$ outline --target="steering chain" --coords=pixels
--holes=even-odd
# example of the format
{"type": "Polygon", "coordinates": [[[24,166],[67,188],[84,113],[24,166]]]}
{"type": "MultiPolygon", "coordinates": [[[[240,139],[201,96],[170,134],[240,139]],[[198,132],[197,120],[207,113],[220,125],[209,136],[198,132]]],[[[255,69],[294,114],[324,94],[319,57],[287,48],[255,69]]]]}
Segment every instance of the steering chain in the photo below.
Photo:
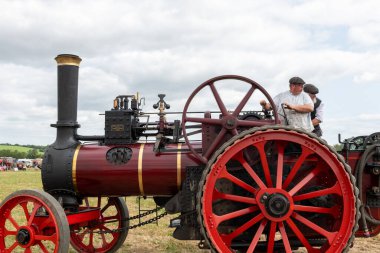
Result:
{"type": "MultiPolygon", "coordinates": [[[[126,227],[121,227],[121,228],[104,231],[98,230],[100,231],[90,231],[84,232],[81,234],[87,234],[91,233],[102,234],[112,233],[121,232],[127,230],[132,229],[146,225],[154,222],[162,218],[168,214],[166,211],[161,214],[157,216],[146,221],[141,222],[135,225],[133,225],[126,227]]],[[[162,209],[162,207],[158,207],[144,213],[130,217],[121,220],[120,221],[128,221],[144,217],[148,215],[156,212],[162,209]]],[[[100,223],[97,223],[95,226],[102,224],[113,223],[118,221],[120,220],[117,220],[113,220],[104,222],[100,223]]],[[[72,230],[72,232],[79,233],[80,233],[80,230],[72,230]]],[[[85,228],[92,228],[89,226],[85,228]]]]}

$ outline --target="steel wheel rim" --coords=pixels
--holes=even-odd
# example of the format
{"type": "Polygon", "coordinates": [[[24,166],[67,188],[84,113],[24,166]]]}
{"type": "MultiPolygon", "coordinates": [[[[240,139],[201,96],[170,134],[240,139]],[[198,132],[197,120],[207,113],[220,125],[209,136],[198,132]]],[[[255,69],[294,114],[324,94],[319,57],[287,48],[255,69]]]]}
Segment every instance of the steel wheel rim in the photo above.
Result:
{"type": "MultiPolygon", "coordinates": [[[[277,178],[275,179],[276,185],[267,181],[274,181],[268,177],[263,178],[261,183],[257,183],[254,178],[256,186],[261,185],[253,195],[254,197],[245,199],[241,199],[237,202],[244,201],[252,204],[240,213],[256,213],[254,217],[247,223],[250,227],[257,226],[257,230],[248,249],[248,252],[253,251],[257,244],[258,237],[262,235],[265,229],[269,231],[268,253],[273,251],[274,238],[272,243],[271,241],[277,230],[283,238],[283,246],[287,252],[291,252],[290,246],[285,227],[297,230],[297,226],[294,221],[310,226],[319,233],[323,233],[329,243],[325,243],[320,250],[334,252],[341,251],[350,238],[355,220],[355,199],[353,193],[352,183],[342,164],[335,155],[330,152],[327,147],[306,135],[292,131],[281,129],[274,131],[256,132],[236,141],[232,146],[226,148],[224,152],[220,155],[212,166],[207,176],[203,189],[203,195],[201,200],[202,208],[201,213],[206,232],[211,242],[218,251],[225,252],[231,251],[230,244],[232,239],[227,236],[234,233],[224,234],[218,231],[218,227],[223,223],[226,216],[220,217],[214,213],[212,203],[216,200],[232,197],[228,196],[221,197],[221,194],[215,191],[216,182],[221,178],[231,178],[226,173],[228,168],[225,166],[238,152],[251,145],[256,145],[260,146],[263,142],[274,141],[280,143],[288,142],[298,143],[303,147],[302,152],[307,157],[307,153],[315,154],[329,166],[328,170],[334,174],[338,186],[331,187],[331,194],[336,194],[335,191],[340,191],[340,198],[342,202],[340,206],[344,210],[341,214],[339,229],[338,231],[331,231],[323,230],[315,224],[311,224],[304,216],[304,208],[299,204],[291,204],[289,217],[284,214],[282,218],[269,217],[260,203],[260,199],[256,197],[264,187],[271,189],[278,187],[287,189],[286,191],[292,193],[290,200],[298,202],[303,200],[308,195],[298,196],[297,193],[302,187],[297,191],[291,190],[297,187],[289,187],[290,183],[284,179],[278,181],[283,181],[281,185],[277,185],[277,178]]],[[[305,245],[309,252],[315,250],[310,245],[305,245]]],[[[237,212],[225,213],[231,217],[238,214],[237,212]]],[[[315,209],[319,212],[327,212],[326,208],[315,209]]],[[[300,231],[294,232],[298,238],[301,235],[300,231]]],[[[306,244],[306,238],[297,239],[306,244]]],[[[246,229],[241,226],[235,229],[240,230],[246,229]]],[[[309,205],[308,212],[314,207],[309,205]]],[[[314,171],[320,173],[321,168],[314,171]]],[[[336,209],[333,214],[336,215],[336,209]]],[[[277,147],[282,146],[277,144],[277,147]]]]}
{"type": "Polygon", "coordinates": [[[6,252],[10,252],[19,247],[25,249],[25,252],[32,252],[32,247],[38,247],[43,252],[51,252],[43,242],[49,241],[55,245],[54,252],[58,252],[60,248],[60,242],[59,238],[62,236],[58,228],[59,224],[56,216],[55,218],[54,211],[50,207],[36,196],[30,195],[18,195],[20,196],[15,196],[5,201],[1,207],[0,211],[3,215],[0,216],[0,230],[4,230],[0,242],[0,251],[2,248],[6,252]],[[26,221],[19,222],[13,216],[14,212],[19,212],[15,209],[22,207],[24,217],[20,217],[26,221]],[[8,248],[5,241],[8,236],[15,236],[14,242],[11,242],[11,244],[8,248]],[[13,225],[16,230],[7,230],[6,225],[7,221],[13,225]],[[44,216],[38,213],[43,208],[49,216],[44,216]],[[21,240],[20,236],[23,231],[28,237],[21,240]],[[30,214],[27,205],[33,204],[32,212],[30,214]]]}
{"type": "MultiPolygon", "coordinates": [[[[127,233],[124,231],[117,232],[107,233],[112,235],[112,240],[107,240],[105,236],[100,235],[100,239],[102,243],[101,246],[94,245],[94,235],[98,232],[103,232],[107,231],[109,232],[110,228],[106,226],[108,221],[117,220],[117,228],[111,228],[114,229],[119,229],[126,226],[124,223],[129,224],[125,220],[123,223],[123,208],[116,198],[108,198],[108,202],[101,210],[101,215],[98,221],[95,221],[99,224],[94,224],[91,228],[87,228],[82,232],[78,233],[72,230],[70,234],[71,244],[75,249],[81,252],[110,252],[110,250],[115,250],[116,246],[121,239],[124,242],[126,235],[122,236],[121,233],[127,233]],[[111,216],[106,214],[106,211],[111,208],[117,211],[117,213],[111,216]],[[88,244],[83,241],[88,239],[89,240],[88,244]]],[[[101,207],[102,203],[100,198],[98,198],[97,207],[101,207]]],[[[88,207],[89,205],[87,202],[86,204],[88,207]]]]}

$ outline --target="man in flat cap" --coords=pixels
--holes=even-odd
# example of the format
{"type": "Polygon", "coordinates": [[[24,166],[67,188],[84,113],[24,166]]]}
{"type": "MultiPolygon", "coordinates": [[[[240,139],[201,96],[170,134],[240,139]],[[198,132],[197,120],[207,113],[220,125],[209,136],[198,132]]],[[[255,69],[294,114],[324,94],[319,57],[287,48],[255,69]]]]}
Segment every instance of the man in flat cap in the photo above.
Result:
{"type": "MultiPolygon", "coordinates": [[[[273,100],[280,117],[282,124],[286,124],[292,126],[296,128],[301,128],[307,131],[312,132],[314,128],[311,121],[311,117],[310,112],[313,112],[314,106],[312,99],[303,91],[303,86],[305,83],[303,79],[299,77],[292,77],[289,81],[289,90],[281,93],[274,97],[273,100]]],[[[267,110],[272,110],[271,105],[264,100],[261,100],[260,103],[263,108],[267,110]]]]}
{"type": "Polygon", "coordinates": [[[311,113],[311,118],[314,129],[312,132],[316,134],[318,137],[322,136],[322,130],[320,126],[320,124],[323,120],[323,113],[324,103],[315,95],[319,93],[318,89],[315,85],[311,84],[308,84],[304,85],[304,92],[308,93],[314,104],[314,109],[311,113]]]}

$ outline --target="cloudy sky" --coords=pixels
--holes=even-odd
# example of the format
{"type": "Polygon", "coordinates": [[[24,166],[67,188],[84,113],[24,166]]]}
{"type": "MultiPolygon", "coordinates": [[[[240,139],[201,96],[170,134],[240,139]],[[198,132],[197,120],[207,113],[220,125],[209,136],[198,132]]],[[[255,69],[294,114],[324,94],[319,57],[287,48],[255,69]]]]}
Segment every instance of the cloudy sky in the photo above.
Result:
{"type": "MultiPolygon", "coordinates": [[[[245,76],[261,84],[272,96],[287,89],[289,78],[297,75],[320,88],[320,97],[325,103],[324,137],[331,144],[336,144],[338,132],[342,134],[343,138],[360,135],[366,135],[380,130],[380,14],[380,1],[331,0],[277,0],[255,1],[251,0],[165,1],[93,1],[12,1],[0,0],[0,143],[39,144],[45,145],[54,142],[56,130],[49,126],[57,121],[56,96],[56,69],[55,56],[62,53],[76,54],[82,58],[79,81],[78,121],[81,125],[78,133],[84,135],[94,134],[103,135],[104,116],[98,115],[111,108],[113,98],[121,94],[135,94],[138,90],[146,99],[145,111],[153,111],[152,105],[158,101],[157,93],[165,93],[173,111],[181,111],[187,99],[194,89],[206,80],[219,75],[234,74],[245,76]]],[[[229,93],[228,100],[239,101],[239,93],[229,93]]]]}

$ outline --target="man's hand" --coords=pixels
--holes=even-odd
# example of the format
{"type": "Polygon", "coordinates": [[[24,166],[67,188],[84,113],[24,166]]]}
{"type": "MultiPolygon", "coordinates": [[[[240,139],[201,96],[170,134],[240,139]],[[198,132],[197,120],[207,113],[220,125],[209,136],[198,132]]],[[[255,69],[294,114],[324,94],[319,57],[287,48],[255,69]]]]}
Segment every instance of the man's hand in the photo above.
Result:
{"type": "Polygon", "coordinates": [[[267,110],[271,110],[271,105],[264,100],[262,100],[261,99],[260,104],[263,108],[263,109],[267,110]]]}
{"type": "Polygon", "coordinates": [[[290,104],[286,102],[282,103],[282,104],[285,109],[294,110],[295,110],[293,105],[290,104]]]}

